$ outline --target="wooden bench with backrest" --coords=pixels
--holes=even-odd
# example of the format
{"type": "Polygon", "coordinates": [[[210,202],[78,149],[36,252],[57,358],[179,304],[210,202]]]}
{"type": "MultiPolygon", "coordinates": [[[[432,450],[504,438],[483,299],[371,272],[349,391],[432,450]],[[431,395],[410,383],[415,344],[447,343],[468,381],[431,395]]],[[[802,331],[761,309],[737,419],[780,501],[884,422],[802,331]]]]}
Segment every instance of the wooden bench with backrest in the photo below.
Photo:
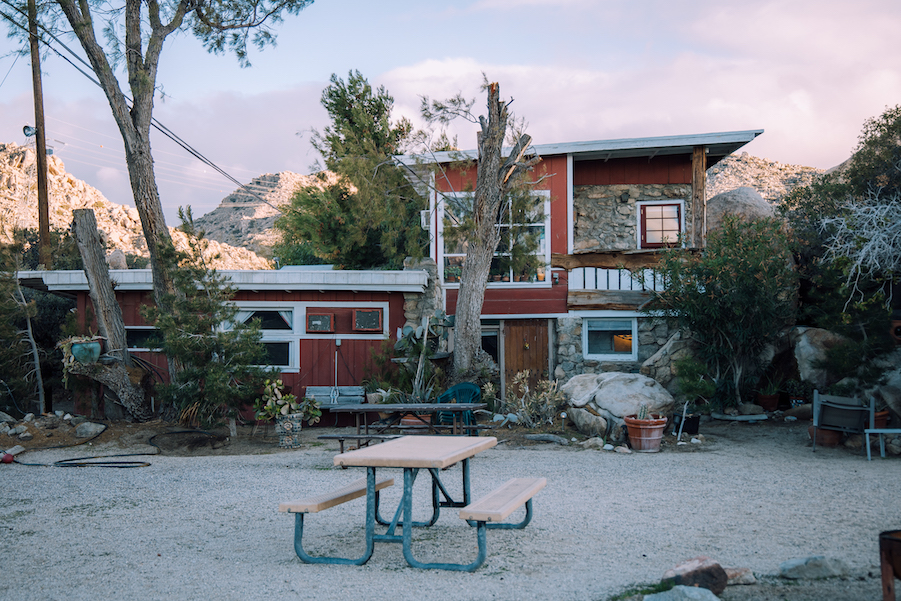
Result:
{"type": "Polygon", "coordinates": [[[307,386],[305,390],[305,397],[314,399],[318,401],[322,409],[327,409],[329,405],[336,405],[359,404],[364,402],[365,398],[364,388],[361,386],[307,386]]]}
{"type": "MultiPolygon", "coordinates": [[[[279,512],[291,513],[295,514],[295,528],[294,543],[295,551],[300,559],[307,563],[337,563],[361,565],[367,561],[372,552],[372,547],[368,548],[363,557],[354,559],[319,556],[311,556],[303,550],[302,543],[304,515],[308,513],[316,513],[367,495],[367,477],[362,477],[339,489],[314,496],[293,501],[280,503],[278,508],[279,512]]],[[[394,478],[383,478],[377,480],[375,484],[376,496],[383,489],[394,485],[394,478]]]]}

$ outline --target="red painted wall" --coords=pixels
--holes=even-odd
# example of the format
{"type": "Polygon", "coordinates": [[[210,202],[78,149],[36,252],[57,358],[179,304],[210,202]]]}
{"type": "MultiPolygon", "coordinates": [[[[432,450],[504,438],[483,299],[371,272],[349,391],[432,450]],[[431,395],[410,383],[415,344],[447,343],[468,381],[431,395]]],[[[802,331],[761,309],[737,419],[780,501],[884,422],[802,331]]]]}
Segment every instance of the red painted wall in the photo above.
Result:
{"type": "Polygon", "coordinates": [[[657,184],[691,184],[692,172],[691,155],[665,155],[649,159],[645,157],[614,159],[608,161],[600,160],[576,161],[573,167],[573,185],[657,184]]]}

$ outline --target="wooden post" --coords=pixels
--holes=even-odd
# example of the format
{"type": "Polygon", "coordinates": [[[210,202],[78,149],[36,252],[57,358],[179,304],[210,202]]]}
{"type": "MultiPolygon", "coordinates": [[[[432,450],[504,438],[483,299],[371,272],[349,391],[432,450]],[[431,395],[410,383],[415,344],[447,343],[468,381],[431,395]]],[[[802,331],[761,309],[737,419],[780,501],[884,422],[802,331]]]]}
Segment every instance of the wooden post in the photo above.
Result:
{"type": "Polygon", "coordinates": [[[49,204],[47,174],[47,156],[40,67],[40,52],[38,42],[36,0],[28,0],[29,31],[31,60],[32,67],[35,121],[37,188],[39,224],[39,262],[48,270],[52,268],[52,258],[49,237],[49,204]]]}
{"type": "Polygon", "coordinates": [[[706,220],[706,147],[698,146],[693,148],[692,163],[692,204],[691,208],[692,220],[691,246],[695,248],[702,248],[706,246],[707,231],[706,220]]]}

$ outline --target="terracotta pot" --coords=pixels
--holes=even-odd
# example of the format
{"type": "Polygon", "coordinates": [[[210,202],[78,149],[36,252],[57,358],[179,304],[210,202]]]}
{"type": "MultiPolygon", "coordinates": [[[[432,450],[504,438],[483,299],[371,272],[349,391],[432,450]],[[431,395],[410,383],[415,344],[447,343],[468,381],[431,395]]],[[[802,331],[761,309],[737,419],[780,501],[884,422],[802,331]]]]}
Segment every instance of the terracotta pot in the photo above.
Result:
{"type": "Polygon", "coordinates": [[[769,412],[776,411],[778,407],[779,401],[779,394],[769,395],[765,395],[758,393],[757,398],[757,404],[762,407],[765,411],[769,412]]]}
{"type": "MultiPolygon", "coordinates": [[[[843,432],[837,430],[817,429],[816,436],[816,446],[835,447],[841,444],[843,436],[843,432]]],[[[814,428],[812,424],[807,430],[812,441],[814,434],[814,428]]]]}
{"type": "Polygon", "coordinates": [[[664,430],[668,419],[652,413],[650,419],[639,419],[634,415],[623,417],[627,427],[629,441],[630,445],[634,451],[641,452],[659,452],[664,430]]]}

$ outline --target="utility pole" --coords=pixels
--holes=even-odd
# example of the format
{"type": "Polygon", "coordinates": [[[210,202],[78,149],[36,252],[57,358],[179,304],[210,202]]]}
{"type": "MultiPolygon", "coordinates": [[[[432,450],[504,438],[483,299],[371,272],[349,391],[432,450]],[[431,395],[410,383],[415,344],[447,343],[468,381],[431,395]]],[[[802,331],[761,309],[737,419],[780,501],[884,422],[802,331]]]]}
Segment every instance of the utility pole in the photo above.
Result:
{"type": "Polygon", "coordinates": [[[38,41],[36,0],[28,0],[28,8],[30,48],[33,79],[36,137],[36,157],[39,227],[39,262],[47,269],[51,269],[52,263],[49,235],[49,205],[47,175],[47,159],[40,64],[40,51],[38,41]]]}

